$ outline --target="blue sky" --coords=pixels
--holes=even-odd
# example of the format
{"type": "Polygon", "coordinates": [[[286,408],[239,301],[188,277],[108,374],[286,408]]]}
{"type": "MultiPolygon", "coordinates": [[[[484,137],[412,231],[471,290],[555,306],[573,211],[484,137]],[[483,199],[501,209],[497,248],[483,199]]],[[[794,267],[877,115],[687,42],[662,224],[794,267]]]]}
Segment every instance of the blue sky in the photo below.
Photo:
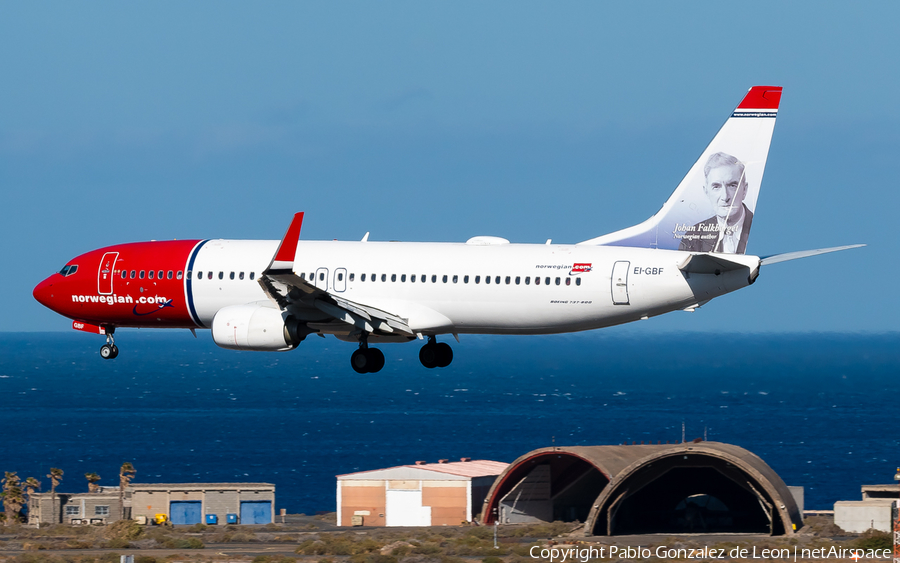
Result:
{"type": "Polygon", "coordinates": [[[694,314],[675,313],[626,328],[631,331],[897,331],[897,163],[900,152],[900,76],[897,71],[899,4],[891,2],[828,6],[813,2],[693,3],[369,2],[11,3],[0,3],[0,185],[3,241],[0,291],[7,299],[0,331],[69,330],[70,323],[32,300],[32,287],[78,253],[118,242],[174,238],[280,238],[294,211],[306,211],[303,239],[357,239],[370,230],[372,239],[463,241],[474,235],[499,235],[516,242],[578,242],[642,221],[659,208],[750,86],[765,83],[785,88],[748,251],[759,255],[861,242],[868,248],[765,268],[755,286],[713,301],[694,314]]]}

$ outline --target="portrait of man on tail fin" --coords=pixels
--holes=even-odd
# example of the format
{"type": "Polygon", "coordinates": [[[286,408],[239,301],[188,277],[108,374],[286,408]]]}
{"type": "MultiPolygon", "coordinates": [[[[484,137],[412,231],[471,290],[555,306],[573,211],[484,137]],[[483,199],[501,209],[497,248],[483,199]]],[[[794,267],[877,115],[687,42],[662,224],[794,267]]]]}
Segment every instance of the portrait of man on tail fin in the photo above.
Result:
{"type": "Polygon", "coordinates": [[[703,189],[714,210],[713,216],[692,226],[682,237],[679,250],[697,252],[711,252],[741,254],[745,254],[753,214],[744,203],[748,188],[745,173],[745,164],[735,157],[723,152],[716,152],[709,157],[703,169],[705,178],[703,189]]]}

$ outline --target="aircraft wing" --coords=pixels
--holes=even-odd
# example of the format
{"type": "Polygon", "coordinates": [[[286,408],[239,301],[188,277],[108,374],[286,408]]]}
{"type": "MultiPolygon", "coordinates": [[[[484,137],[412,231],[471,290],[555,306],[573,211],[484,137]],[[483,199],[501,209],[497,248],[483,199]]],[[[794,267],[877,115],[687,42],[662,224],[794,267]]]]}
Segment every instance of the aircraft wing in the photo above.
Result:
{"type": "MultiPolygon", "coordinates": [[[[322,314],[316,320],[316,324],[321,327],[328,326],[330,321],[341,323],[369,333],[414,336],[413,332],[408,325],[408,320],[384,310],[352,301],[317,287],[309,281],[293,273],[293,262],[298,242],[303,216],[302,212],[296,214],[268,268],[260,275],[259,284],[272,301],[282,310],[304,313],[315,310],[322,314]]],[[[301,318],[309,314],[300,314],[301,318]]]]}
{"type": "Polygon", "coordinates": [[[820,249],[793,252],[769,256],[761,257],[761,265],[766,265],[818,255],[867,246],[864,244],[849,245],[820,249]]]}

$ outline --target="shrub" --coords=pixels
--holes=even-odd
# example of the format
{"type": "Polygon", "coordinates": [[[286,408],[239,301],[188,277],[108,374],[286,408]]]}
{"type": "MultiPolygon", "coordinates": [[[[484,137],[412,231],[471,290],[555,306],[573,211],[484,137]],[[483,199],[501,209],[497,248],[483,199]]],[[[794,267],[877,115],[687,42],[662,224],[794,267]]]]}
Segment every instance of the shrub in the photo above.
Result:
{"type": "Polygon", "coordinates": [[[163,543],[164,547],[171,549],[204,549],[204,544],[199,538],[170,538],[163,543]]]}
{"type": "Polygon", "coordinates": [[[208,526],[202,523],[198,523],[191,526],[187,529],[187,532],[192,533],[196,533],[206,531],[208,528],[208,526]]]}
{"type": "Polygon", "coordinates": [[[870,529],[864,533],[861,537],[854,542],[855,546],[860,549],[872,550],[893,549],[893,538],[891,533],[870,529]]]}

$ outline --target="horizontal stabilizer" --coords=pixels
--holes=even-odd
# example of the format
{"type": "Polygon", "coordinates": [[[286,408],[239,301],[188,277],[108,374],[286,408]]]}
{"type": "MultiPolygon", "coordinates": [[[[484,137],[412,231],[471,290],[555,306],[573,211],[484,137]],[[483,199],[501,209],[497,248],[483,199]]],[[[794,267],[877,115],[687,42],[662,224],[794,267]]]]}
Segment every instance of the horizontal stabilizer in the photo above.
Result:
{"type": "Polygon", "coordinates": [[[800,251],[761,257],[761,265],[767,265],[823,254],[867,246],[863,244],[850,245],[812,250],[800,251]]]}
{"type": "Polygon", "coordinates": [[[713,274],[718,275],[724,272],[748,268],[747,265],[726,259],[719,255],[705,254],[692,254],[678,267],[682,272],[702,274],[713,274]]]}

